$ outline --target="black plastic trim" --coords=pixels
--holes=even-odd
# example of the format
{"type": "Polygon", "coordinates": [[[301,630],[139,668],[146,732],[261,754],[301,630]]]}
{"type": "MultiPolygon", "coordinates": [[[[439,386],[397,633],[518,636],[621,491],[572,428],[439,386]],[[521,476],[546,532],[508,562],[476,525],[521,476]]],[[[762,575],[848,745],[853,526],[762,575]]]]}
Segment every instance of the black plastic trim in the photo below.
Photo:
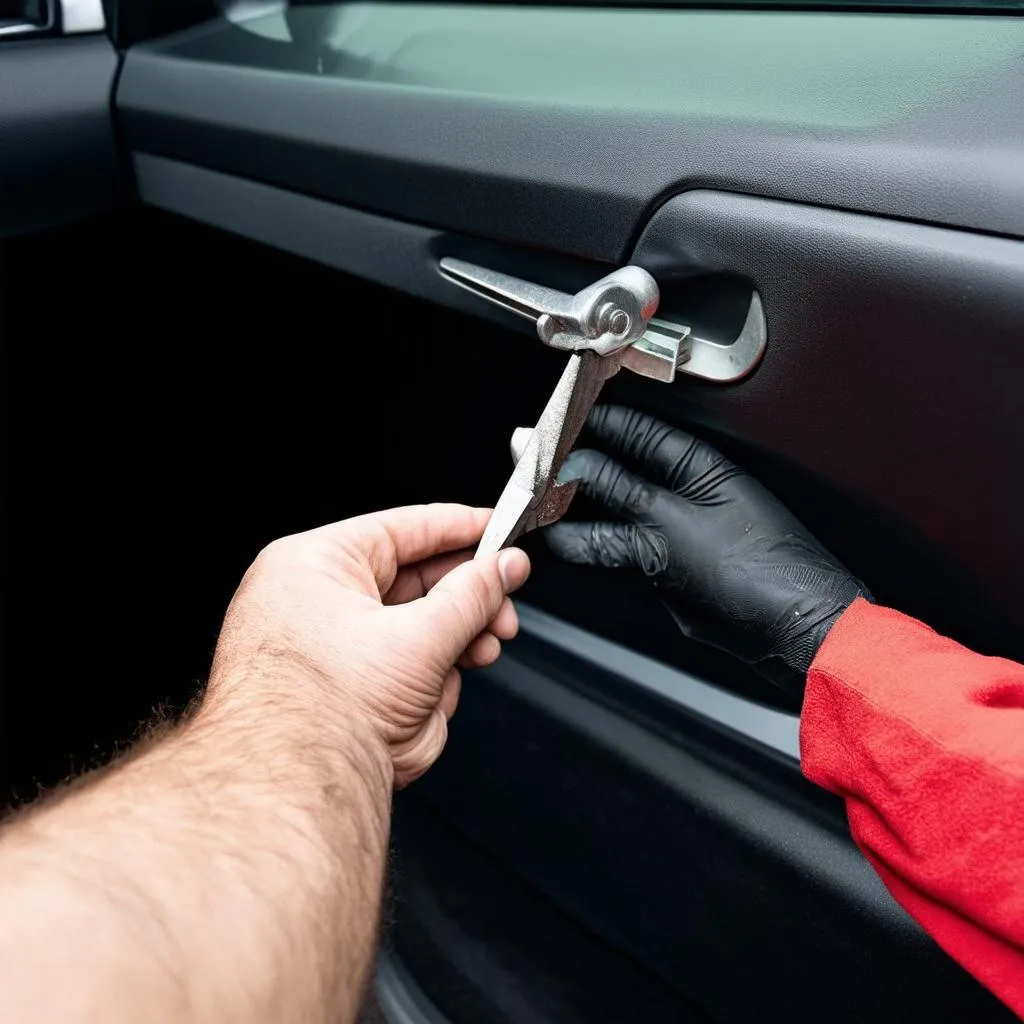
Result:
{"type": "Polygon", "coordinates": [[[379,1004],[385,1015],[395,1003],[409,1005],[426,1014],[442,1012],[450,1021],[471,1024],[620,1024],[625,1021],[709,1024],[689,1000],[623,952],[612,947],[445,821],[411,788],[396,797],[393,822],[388,927],[383,943],[390,966],[400,967],[397,980],[406,992],[381,993],[379,1004]],[[410,994],[415,1002],[390,998],[410,994]]]}
{"type": "MultiPolygon", "coordinates": [[[[677,60],[630,51],[618,53],[625,74],[621,92],[610,91],[604,58],[579,64],[579,74],[594,74],[594,103],[559,98],[560,78],[551,72],[550,91],[528,75],[496,94],[459,74],[461,47],[477,48],[503,32],[487,33],[488,17],[519,18],[528,31],[537,9],[459,9],[467,25],[447,38],[414,33],[377,62],[341,59],[345,73],[316,74],[332,43],[316,37],[273,43],[224,22],[129,51],[117,101],[131,149],[170,156],[408,220],[607,261],[620,261],[640,226],[664,196],[696,186],[737,191],[1024,237],[1024,145],[1019,98],[1024,92],[1024,20],[947,16],[678,10],[647,14],[670,19],[678,37],[677,60]],[[696,85],[686,77],[688,28],[713,16],[724,20],[701,44],[721,47],[722,82],[742,82],[734,102],[720,106],[690,103],[696,85]],[[848,62],[831,95],[857,90],[873,108],[863,118],[819,100],[839,38],[848,62]],[[932,27],[955,22],[957,47],[908,74],[908,65],[930,45],[932,27]],[[786,47],[785,61],[762,64],[736,49],[739,30],[773,32],[760,52],[786,47]],[[428,76],[404,78],[399,56],[435,44],[441,55],[428,76]],[[633,100],[640,74],[650,80],[651,108],[633,100]],[[660,101],[652,74],[664,84],[660,101]]],[[[520,56],[542,74],[565,63],[564,45],[613,45],[616,27],[634,27],[645,12],[567,10],[563,41],[537,32],[531,53],[520,56]]],[[[371,31],[389,5],[361,5],[361,31],[371,31]]],[[[429,5],[415,5],[420,18],[430,15],[429,5]]]]}
{"type": "Polygon", "coordinates": [[[119,60],[108,39],[99,35],[4,43],[0,55],[0,209],[0,235],[18,235],[112,210],[119,201],[122,182],[115,142],[112,112],[113,83],[119,60]]]}
{"type": "Polygon", "coordinates": [[[753,758],[752,750],[706,730],[693,718],[668,727],[604,702],[594,684],[601,671],[548,660],[543,646],[532,641],[513,644],[496,666],[467,678],[444,756],[416,788],[451,822],[613,946],[634,957],[696,1003],[714,1020],[853,1021],[875,1019],[881,1010],[886,1021],[1006,1021],[1012,1016],[924,936],[893,900],[845,833],[842,817],[822,812],[819,791],[771,757],[753,758]]]}
{"type": "Polygon", "coordinates": [[[682,671],[580,628],[521,601],[517,601],[521,631],[563,651],[582,662],[615,673],[634,686],[690,713],[695,714],[761,746],[772,749],[792,761],[795,771],[799,760],[799,719],[797,714],[771,708],[701,679],[692,673],[682,671]]]}

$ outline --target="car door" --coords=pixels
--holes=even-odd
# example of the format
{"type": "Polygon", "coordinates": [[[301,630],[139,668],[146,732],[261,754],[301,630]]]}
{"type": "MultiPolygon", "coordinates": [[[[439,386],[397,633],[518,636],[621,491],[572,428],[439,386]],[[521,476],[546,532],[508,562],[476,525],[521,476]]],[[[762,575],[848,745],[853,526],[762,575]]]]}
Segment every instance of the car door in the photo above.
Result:
{"type": "MultiPolygon", "coordinates": [[[[142,475],[181,484],[151,515],[202,543],[170,538],[172,593],[194,593],[196,577],[220,600],[258,542],[279,531],[406,500],[494,501],[512,465],[505,454],[513,427],[535,421],[566,357],[542,346],[529,322],[454,285],[438,271],[445,256],[571,293],[629,262],[651,271],[663,295],[658,317],[689,330],[706,353],[667,384],[620,372],[605,395],[694,430],[761,478],[886,602],[985,653],[1024,659],[1021,517],[1024,468],[1019,376],[1024,366],[1024,28],[1019,5],[561,5],[457,3],[196,4],[167,32],[170,5],[156,1],[119,16],[115,125],[139,201],[119,295],[146,328],[144,363],[166,397],[130,403],[134,422],[160,441],[142,475]],[[195,489],[217,499],[195,508],[195,489]]],[[[534,575],[522,596],[522,633],[493,668],[468,674],[444,758],[396,801],[393,858],[376,1011],[392,1022],[1010,1020],[1012,1015],[949,959],[894,902],[848,836],[842,804],[800,777],[797,708],[741,664],[685,641],[643,579],[561,564],[531,535],[534,575]]],[[[175,635],[202,664],[219,605],[208,596],[199,608],[175,602],[175,635]]],[[[90,379],[117,409],[125,402],[97,370],[90,379]]]]}

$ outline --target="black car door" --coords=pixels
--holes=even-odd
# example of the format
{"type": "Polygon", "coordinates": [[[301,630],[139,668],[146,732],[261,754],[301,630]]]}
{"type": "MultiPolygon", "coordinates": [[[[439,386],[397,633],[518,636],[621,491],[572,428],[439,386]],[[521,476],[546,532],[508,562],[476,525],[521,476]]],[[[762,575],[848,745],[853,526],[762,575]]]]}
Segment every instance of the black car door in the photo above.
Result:
{"type": "MultiPolygon", "coordinates": [[[[177,401],[131,411],[162,439],[147,474],[218,493],[214,511],[173,495],[166,506],[205,538],[190,566],[221,596],[258,541],[278,531],[405,500],[494,501],[511,466],[505,454],[512,428],[535,420],[565,360],[539,343],[529,323],[450,284],[437,267],[448,256],[571,292],[630,262],[647,268],[661,287],[660,317],[689,327],[735,374],[680,373],[670,385],[619,373],[606,395],[696,431],[760,477],[886,602],[986,653],[1024,659],[1023,543],[1024,441],[1017,374],[1024,369],[1024,26],[1017,4],[963,6],[394,4],[195,5],[182,31],[166,32],[164,4],[123,28],[114,117],[139,201],[131,306],[147,329],[146,367],[172,381],[177,401]],[[179,399],[189,411],[168,440],[166,416],[179,399]],[[246,488],[273,468],[256,504],[246,488]],[[751,358],[738,355],[755,327],[760,339],[751,358]],[[317,472],[323,459],[339,466],[328,483],[317,472]],[[229,437],[234,469],[216,454],[229,437]],[[251,397],[275,393],[274,410],[251,397]]],[[[535,536],[526,540],[536,568],[522,599],[522,633],[495,667],[468,677],[443,759],[396,801],[392,879],[376,998],[387,1021],[538,1022],[656,1020],[1006,1021],[1012,1015],[939,950],[895,903],[848,836],[842,804],[800,777],[797,709],[753,672],[683,638],[642,579],[560,564],[535,536]]],[[[175,612],[198,665],[214,628],[213,602],[175,612]]]]}

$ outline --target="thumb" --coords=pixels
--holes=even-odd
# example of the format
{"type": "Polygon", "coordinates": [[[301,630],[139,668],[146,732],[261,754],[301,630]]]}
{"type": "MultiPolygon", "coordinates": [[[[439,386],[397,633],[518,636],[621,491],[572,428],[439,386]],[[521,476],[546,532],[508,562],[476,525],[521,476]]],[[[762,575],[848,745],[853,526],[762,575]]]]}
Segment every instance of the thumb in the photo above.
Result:
{"type": "Polygon", "coordinates": [[[431,638],[436,651],[447,664],[453,664],[475,637],[485,630],[497,614],[506,596],[524,583],[529,575],[530,563],[524,551],[512,548],[463,562],[441,579],[421,600],[405,606],[431,638]]]}

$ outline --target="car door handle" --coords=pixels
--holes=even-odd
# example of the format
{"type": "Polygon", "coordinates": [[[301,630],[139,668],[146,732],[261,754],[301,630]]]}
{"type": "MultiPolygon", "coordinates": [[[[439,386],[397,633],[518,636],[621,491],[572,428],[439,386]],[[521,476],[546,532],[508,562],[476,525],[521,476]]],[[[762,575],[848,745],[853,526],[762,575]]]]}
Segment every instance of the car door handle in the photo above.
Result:
{"type": "Polygon", "coordinates": [[[723,384],[744,378],[753,370],[763,355],[768,337],[760,296],[753,291],[743,327],[733,341],[722,343],[694,334],[692,326],[653,316],[659,299],[657,283],[643,268],[630,265],[615,271],[574,295],[447,256],[440,260],[439,269],[445,279],[511,312],[534,321],[541,341],[553,347],[571,351],[591,350],[604,357],[621,351],[621,367],[657,381],[672,382],[677,372],[723,384]]]}

